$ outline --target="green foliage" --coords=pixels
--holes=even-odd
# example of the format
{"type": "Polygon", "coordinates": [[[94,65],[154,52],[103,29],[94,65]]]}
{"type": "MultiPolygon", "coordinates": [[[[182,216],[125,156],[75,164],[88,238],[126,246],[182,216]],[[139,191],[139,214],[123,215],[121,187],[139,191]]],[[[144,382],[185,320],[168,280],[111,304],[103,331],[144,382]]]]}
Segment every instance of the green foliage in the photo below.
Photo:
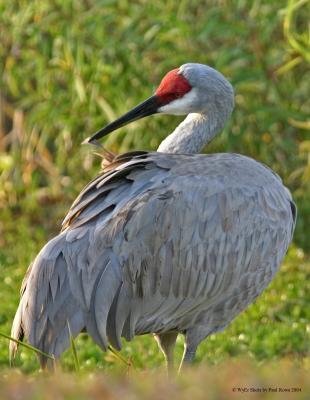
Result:
{"type": "MultiPolygon", "coordinates": [[[[88,0],[81,1],[65,0],[0,0],[0,246],[0,331],[8,334],[18,299],[18,289],[27,266],[46,241],[56,233],[67,208],[79,191],[98,170],[99,162],[88,146],[79,146],[82,140],[151,94],[163,75],[170,69],[190,61],[211,64],[229,78],[236,90],[236,110],[224,131],[205,151],[210,152],[230,151],[246,154],[267,164],[281,175],[293,194],[299,209],[298,226],[294,241],[305,250],[310,246],[306,230],[310,222],[310,139],[310,83],[309,2],[301,0],[276,1],[260,0],[207,1],[197,0],[168,1],[88,0]]],[[[258,361],[293,355],[302,363],[309,341],[309,261],[302,251],[293,247],[281,271],[266,293],[224,332],[213,336],[199,349],[198,360],[203,363],[218,363],[232,355],[248,354],[258,361]]],[[[110,135],[105,142],[107,148],[116,152],[138,149],[155,149],[180,120],[176,117],[159,116],[142,120],[110,135]]],[[[62,361],[65,370],[74,370],[74,363],[79,362],[81,370],[91,370],[95,367],[114,370],[129,368],[111,353],[103,354],[84,334],[72,345],[79,359],[72,357],[72,350],[66,353],[62,361]]],[[[123,356],[138,369],[153,368],[164,361],[150,337],[142,337],[129,344],[124,343],[123,356]]],[[[25,372],[33,372],[38,366],[35,355],[22,348],[17,363],[25,372]]],[[[0,339],[0,366],[7,366],[7,342],[0,339]]],[[[181,357],[182,342],[177,344],[177,355],[181,357]]]]}
{"type": "MultiPolygon", "coordinates": [[[[309,65],[310,51],[308,26],[310,2],[302,0],[276,1],[180,1],[152,2],[141,0],[130,2],[126,0],[92,1],[46,1],[0,0],[0,59],[2,126],[0,133],[0,205],[21,208],[26,212],[37,212],[40,206],[51,216],[50,204],[62,204],[62,214],[80,189],[98,170],[98,162],[89,147],[79,145],[83,139],[151,94],[165,72],[188,61],[207,63],[222,71],[233,83],[236,93],[236,109],[223,134],[218,137],[206,151],[231,151],[246,154],[264,162],[279,173],[292,190],[299,207],[299,217],[296,239],[301,246],[309,245],[304,231],[310,222],[309,189],[310,168],[309,153],[310,75],[309,65]]],[[[132,149],[156,149],[161,140],[175,127],[180,118],[162,116],[149,118],[112,134],[106,140],[107,147],[117,153],[132,149]]]]}

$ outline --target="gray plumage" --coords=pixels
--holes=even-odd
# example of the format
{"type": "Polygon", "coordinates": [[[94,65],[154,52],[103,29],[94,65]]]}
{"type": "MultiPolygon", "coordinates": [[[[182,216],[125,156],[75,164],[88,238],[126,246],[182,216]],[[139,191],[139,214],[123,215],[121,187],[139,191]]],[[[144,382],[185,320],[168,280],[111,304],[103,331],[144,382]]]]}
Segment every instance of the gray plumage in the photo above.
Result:
{"type": "MultiPolygon", "coordinates": [[[[174,146],[175,153],[180,152],[177,146],[186,147],[186,140],[191,141],[197,125],[196,119],[193,130],[189,136],[187,125],[186,138],[178,144],[175,139],[176,132],[182,137],[182,126],[164,141],[160,152],[138,152],[117,157],[106,172],[102,173],[86,186],[74,203],[64,221],[62,232],[44,247],[29,268],[22,286],[22,295],[12,328],[12,336],[21,339],[25,336],[32,345],[58,358],[69,345],[68,323],[74,337],[85,329],[102,349],[106,349],[109,343],[120,350],[122,337],[130,341],[136,334],[155,333],[169,362],[172,366],[172,350],[178,333],[185,333],[184,361],[191,361],[200,342],[209,335],[224,328],[265,289],[278,269],[291,241],[295,224],[296,210],[289,191],[283,186],[280,178],[267,167],[245,156],[234,154],[192,155],[188,154],[164,154],[174,146]]],[[[212,115],[208,114],[208,127],[205,131],[204,144],[211,138],[222,123],[217,123],[211,128],[212,115]]],[[[15,354],[17,347],[11,342],[11,353],[15,354]]],[[[205,119],[202,107],[197,118],[205,119]]],[[[185,76],[196,89],[190,76],[185,76]]],[[[41,356],[41,364],[45,365],[46,359],[41,356]]],[[[191,113],[189,119],[195,119],[191,113]]]]}

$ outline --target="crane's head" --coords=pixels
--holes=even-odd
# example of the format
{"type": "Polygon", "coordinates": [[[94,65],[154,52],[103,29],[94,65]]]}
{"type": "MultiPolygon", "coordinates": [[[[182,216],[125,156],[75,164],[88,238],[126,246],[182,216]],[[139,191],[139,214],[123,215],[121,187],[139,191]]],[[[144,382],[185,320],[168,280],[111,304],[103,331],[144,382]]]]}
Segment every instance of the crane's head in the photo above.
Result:
{"type": "Polygon", "coordinates": [[[91,137],[86,139],[83,143],[95,143],[96,140],[129,123],[150,115],[158,113],[181,115],[192,113],[199,113],[208,112],[208,110],[216,108],[217,112],[223,114],[222,117],[226,120],[233,108],[234,100],[233,88],[221,73],[210,67],[202,64],[192,63],[187,63],[178,68],[172,70],[165,75],[153,96],[149,98],[119,118],[109,124],[100,130],[91,137]]]}

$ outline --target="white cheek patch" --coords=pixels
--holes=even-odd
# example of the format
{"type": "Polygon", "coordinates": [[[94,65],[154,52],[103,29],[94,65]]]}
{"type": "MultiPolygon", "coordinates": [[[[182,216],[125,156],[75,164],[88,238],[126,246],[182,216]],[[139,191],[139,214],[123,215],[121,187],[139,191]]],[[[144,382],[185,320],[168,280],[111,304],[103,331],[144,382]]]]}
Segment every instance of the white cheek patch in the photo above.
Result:
{"type": "Polygon", "coordinates": [[[193,88],[181,98],[174,100],[167,104],[159,108],[158,107],[158,112],[163,113],[178,115],[183,115],[188,113],[191,112],[191,107],[197,98],[196,90],[197,89],[193,88]]]}

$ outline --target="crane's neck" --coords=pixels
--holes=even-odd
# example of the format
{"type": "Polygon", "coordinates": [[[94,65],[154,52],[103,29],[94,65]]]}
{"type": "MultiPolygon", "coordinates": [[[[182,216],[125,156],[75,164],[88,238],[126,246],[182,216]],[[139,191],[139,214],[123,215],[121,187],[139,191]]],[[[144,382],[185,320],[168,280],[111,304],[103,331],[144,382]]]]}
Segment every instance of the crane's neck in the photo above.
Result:
{"type": "Polygon", "coordinates": [[[165,153],[194,154],[199,153],[213,138],[222,129],[227,118],[224,119],[220,118],[217,112],[208,112],[204,113],[190,113],[185,119],[160,145],[157,151],[165,153]]]}

